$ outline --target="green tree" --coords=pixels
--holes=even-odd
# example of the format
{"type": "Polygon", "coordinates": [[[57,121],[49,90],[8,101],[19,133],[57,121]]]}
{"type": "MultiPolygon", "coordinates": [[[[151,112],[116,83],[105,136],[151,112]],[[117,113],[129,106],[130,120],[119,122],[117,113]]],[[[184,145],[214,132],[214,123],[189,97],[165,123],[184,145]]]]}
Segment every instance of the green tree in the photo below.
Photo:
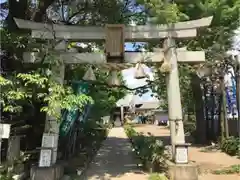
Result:
{"type": "MultiPolygon", "coordinates": [[[[47,61],[51,65],[57,65],[54,56],[53,50],[46,46],[39,45],[36,41],[29,38],[28,34],[24,33],[19,37],[19,31],[16,31],[16,27],[14,24],[13,17],[25,19],[30,19],[36,21],[53,21],[57,23],[91,25],[101,25],[107,23],[122,23],[127,24],[133,17],[139,15],[130,10],[133,5],[135,4],[130,1],[112,1],[108,0],[94,1],[88,1],[82,2],[78,1],[74,2],[64,1],[60,3],[53,1],[38,0],[36,4],[33,4],[29,1],[21,1],[21,7],[19,6],[18,12],[16,9],[18,1],[14,0],[10,0],[8,4],[4,4],[9,11],[6,21],[6,28],[11,31],[2,31],[5,37],[1,42],[2,46],[14,58],[14,64],[18,61],[21,68],[15,68],[16,74],[20,71],[26,70],[25,65],[21,64],[22,58],[22,51],[37,50],[41,52],[43,60],[41,65],[40,63],[37,67],[33,65],[28,68],[32,70],[34,69],[43,76],[38,78],[43,78],[48,75],[51,68],[46,63],[47,61]],[[28,44],[30,40],[31,44],[28,44]]],[[[101,100],[99,103],[99,107],[104,107],[104,110],[108,109],[125,93],[121,89],[111,88],[104,89],[100,92],[92,91],[91,96],[96,97],[95,100],[101,100]],[[103,98],[97,98],[101,93],[103,98]]],[[[105,73],[98,69],[98,74],[101,81],[106,80],[106,76],[105,73]]],[[[20,109],[17,105],[15,109],[11,106],[7,106],[6,110],[14,111],[16,109],[20,109]]],[[[11,71],[7,76],[5,73],[5,78],[12,76],[11,71]]],[[[61,91],[59,88],[59,92],[65,91],[63,86],[61,91]]],[[[77,74],[82,74],[83,71],[78,71],[77,74]]],[[[52,43],[51,42],[47,42],[48,45],[52,43]]],[[[26,96],[22,96],[22,98],[27,98],[26,96]]],[[[3,96],[7,97],[8,93],[3,96]]],[[[101,47],[101,43],[97,45],[101,47]]],[[[46,107],[42,108],[46,111],[46,107]]],[[[98,88],[96,85],[94,88],[98,88]]]]}
{"type": "MultiPolygon", "coordinates": [[[[213,16],[213,20],[211,25],[207,28],[198,30],[198,34],[196,38],[189,40],[180,40],[177,42],[179,46],[186,46],[190,50],[204,50],[206,53],[206,63],[215,66],[214,61],[222,54],[226,52],[226,50],[230,48],[231,44],[231,39],[233,32],[239,25],[240,4],[240,0],[195,0],[191,1],[185,0],[179,0],[168,2],[164,0],[138,0],[137,2],[145,7],[146,16],[150,17],[150,23],[157,24],[169,23],[182,21],[187,20],[192,20],[197,19],[208,16],[213,16]]],[[[195,71],[192,67],[186,64],[179,65],[180,77],[180,83],[183,107],[186,111],[192,103],[192,96],[190,84],[190,74],[195,71]]],[[[157,66],[157,76],[156,80],[152,84],[152,88],[161,98],[166,99],[166,87],[164,75],[158,70],[157,66]]],[[[155,46],[153,44],[148,46],[155,46]]]]}
{"type": "MultiPolygon", "coordinates": [[[[112,108],[115,107],[115,103],[127,93],[127,89],[123,86],[117,87],[112,87],[108,85],[106,81],[109,77],[108,73],[109,74],[107,69],[103,70],[100,68],[96,67],[92,69],[94,69],[94,73],[96,77],[97,81],[95,82],[89,82],[90,88],[89,96],[93,99],[94,103],[93,107],[91,116],[99,117],[107,115],[111,112],[112,108]]],[[[67,80],[72,81],[72,80],[77,81],[81,81],[82,78],[88,67],[89,66],[77,65],[71,67],[71,71],[68,71],[67,76],[67,80]]],[[[122,83],[124,84],[123,80],[122,83]]]]}

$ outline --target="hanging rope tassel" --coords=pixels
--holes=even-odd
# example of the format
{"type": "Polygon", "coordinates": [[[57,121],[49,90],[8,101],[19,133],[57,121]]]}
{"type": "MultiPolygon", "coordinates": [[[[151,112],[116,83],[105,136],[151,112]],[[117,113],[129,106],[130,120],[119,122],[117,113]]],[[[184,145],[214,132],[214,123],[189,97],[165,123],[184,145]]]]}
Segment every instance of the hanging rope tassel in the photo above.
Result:
{"type": "Polygon", "coordinates": [[[167,61],[164,57],[163,62],[160,68],[160,72],[165,73],[169,73],[171,70],[171,65],[169,61],[167,61]]]}

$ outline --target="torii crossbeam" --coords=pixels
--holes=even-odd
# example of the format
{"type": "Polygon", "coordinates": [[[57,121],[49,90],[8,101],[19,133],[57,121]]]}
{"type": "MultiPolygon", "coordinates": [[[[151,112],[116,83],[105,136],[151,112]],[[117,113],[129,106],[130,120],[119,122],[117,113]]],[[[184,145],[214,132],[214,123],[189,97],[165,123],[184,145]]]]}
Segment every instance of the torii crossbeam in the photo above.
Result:
{"type": "MultiPolygon", "coordinates": [[[[85,41],[104,41],[106,37],[105,31],[104,27],[88,26],[79,26],[50,24],[40,23],[14,18],[15,21],[18,27],[22,29],[28,29],[32,30],[32,38],[51,39],[55,39],[55,38],[59,39],[78,40],[82,42],[85,41]]],[[[197,33],[196,28],[202,28],[208,26],[212,22],[212,17],[204,18],[197,20],[175,23],[170,29],[168,25],[152,25],[138,26],[132,27],[130,26],[125,28],[125,40],[128,42],[134,41],[137,42],[144,42],[154,40],[158,40],[162,38],[166,38],[169,32],[171,32],[174,38],[184,38],[195,37],[197,33]]]]}

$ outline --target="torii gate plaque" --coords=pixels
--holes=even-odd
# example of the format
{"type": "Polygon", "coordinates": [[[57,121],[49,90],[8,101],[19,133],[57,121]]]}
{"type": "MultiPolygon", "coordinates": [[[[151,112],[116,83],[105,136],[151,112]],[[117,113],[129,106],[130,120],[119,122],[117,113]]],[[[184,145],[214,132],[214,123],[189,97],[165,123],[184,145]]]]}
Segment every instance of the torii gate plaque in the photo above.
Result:
{"type": "MultiPolygon", "coordinates": [[[[188,51],[182,48],[176,49],[174,38],[186,38],[195,37],[197,33],[197,28],[208,27],[212,21],[212,17],[208,17],[197,20],[176,23],[171,26],[165,25],[158,25],[154,26],[152,25],[129,27],[124,27],[124,39],[129,42],[133,41],[138,42],[147,42],[155,39],[165,39],[164,48],[162,49],[168,49],[166,54],[160,49],[152,53],[150,52],[146,54],[149,58],[147,58],[147,62],[157,63],[162,62],[164,56],[171,65],[171,69],[167,76],[168,100],[168,105],[171,134],[171,139],[174,153],[174,144],[184,144],[185,142],[182,117],[182,109],[180,96],[179,79],[177,62],[190,63],[201,63],[205,61],[205,53],[202,51],[188,51]]],[[[97,41],[104,41],[106,37],[105,29],[102,27],[86,27],[62,25],[51,25],[19,19],[15,19],[18,27],[22,29],[32,29],[32,38],[51,39],[55,38],[64,40],[65,39],[82,42],[97,41]]],[[[107,56],[103,53],[77,53],[59,52],[60,57],[64,63],[76,63],[102,65],[107,64],[107,56]]],[[[130,63],[132,64],[137,63],[142,60],[142,54],[134,52],[132,53],[126,52],[124,55],[123,63],[130,63]]],[[[58,128],[56,125],[55,130],[58,134],[58,128]]],[[[31,53],[31,57],[36,55],[31,53]]]]}

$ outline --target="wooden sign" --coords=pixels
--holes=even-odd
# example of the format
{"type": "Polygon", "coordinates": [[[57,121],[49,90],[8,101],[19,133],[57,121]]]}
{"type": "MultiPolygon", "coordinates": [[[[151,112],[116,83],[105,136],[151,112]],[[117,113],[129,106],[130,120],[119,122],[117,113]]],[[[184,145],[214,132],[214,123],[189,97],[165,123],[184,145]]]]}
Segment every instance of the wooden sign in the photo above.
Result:
{"type": "Polygon", "coordinates": [[[8,139],[10,135],[10,133],[11,125],[9,124],[0,124],[0,139],[8,139]]]}
{"type": "Polygon", "coordinates": [[[124,50],[124,41],[125,43],[124,34],[124,25],[120,25],[116,24],[112,25],[108,24],[107,26],[106,24],[106,30],[105,47],[107,58],[108,61],[109,59],[109,62],[112,62],[115,61],[111,59],[115,59],[119,61],[123,60],[124,50]]]}

